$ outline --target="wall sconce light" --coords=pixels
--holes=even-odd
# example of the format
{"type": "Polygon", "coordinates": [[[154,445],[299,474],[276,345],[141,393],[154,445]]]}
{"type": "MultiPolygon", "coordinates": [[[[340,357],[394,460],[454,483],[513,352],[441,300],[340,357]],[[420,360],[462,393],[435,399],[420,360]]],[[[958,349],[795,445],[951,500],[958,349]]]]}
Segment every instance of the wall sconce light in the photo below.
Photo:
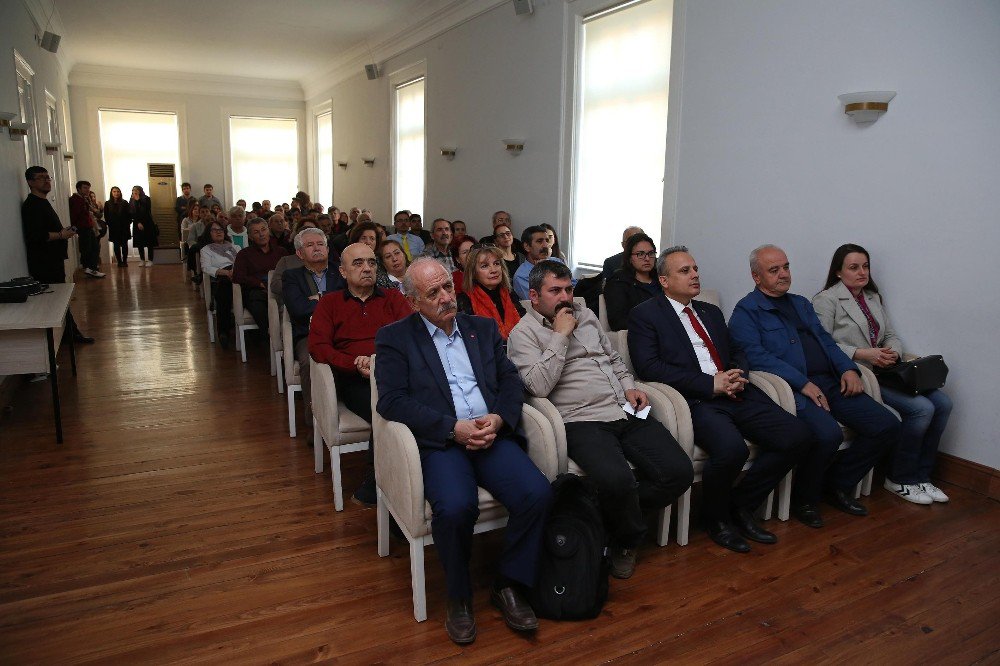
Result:
{"type": "Polygon", "coordinates": [[[341,169],[346,169],[348,165],[348,161],[337,161],[336,163],[338,167],[343,168],[341,169]]]}
{"type": "Polygon", "coordinates": [[[73,157],[75,156],[73,152],[65,152],[63,155],[65,161],[71,161],[75,158],[73,157]]]}
{"type": "Polygon", "coordinates": [[[30,125],[28,123],[18,122],[11,122],[8,128],[9,138],[13,141],[22,141],[27,136],[30,125]]]}
{"type": "Polygon", "coordinates": [[[888,110],[888,104],[896,95],[896,91],[870,91],[842,94],[837,97],[845,107],[845,112],[856,124],[867,124],[875,122],[878,118],[888,110]]]}
{"type": "Polygon", "coordinates": [[[13,118],[18,114],[11,112],[0,112],[0,128],[8,128],[11,126],[13,118]]]}
{"type": "Polygon", "coordinates": [[[501,141],[504,145],[507,151],[514,155],[520,154],[523,150],[524,146],[524,141],[520,139],[502,139],[501,141]]]}
{"type": "Polygon", "coordinates": [[[449,161],[454,159],[457,151],[457,147],[441,147],[440,154],[449,161]]]}
{"type": "Polygon", "coordinates": [[[366,167],[373,167],[375,162],[375,157],[365,157],[367,158],[362,158],[363,165],[366,167]]]}
{"type": "Polygon", "coordinates": [[[61,148],[62,144],[57,142],[46,142],[44,145],[46,154],[50,155],[54,155],[58,153],[60,148],[61,148]]]}

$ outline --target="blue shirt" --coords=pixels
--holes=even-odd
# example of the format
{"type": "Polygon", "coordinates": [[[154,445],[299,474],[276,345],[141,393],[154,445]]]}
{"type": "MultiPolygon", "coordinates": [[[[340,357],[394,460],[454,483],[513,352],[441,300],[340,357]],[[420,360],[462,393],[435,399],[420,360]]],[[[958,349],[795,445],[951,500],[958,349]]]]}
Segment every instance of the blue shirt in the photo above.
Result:
{"type": "MultiPolygon", "coordinates": [[[[411,260],[415,259],[423,252],[425,244],[420,237],[411,233],[405,234],[409,250],[411,260]]],[[[395,233],[388,236],[386,240],[397,240],[402,246],[404,234],[395,233]]]]}
{"type": "Polygon", "coordinates": [[[326,292],[327,277],[328,269],[324,269],[318,274],[311,271],[312,270],[307,269],[308,273],[316,285],[318,293],[321,295],[326,292]]]}
{"type": "Polygon", "coordinates": [[[429,333],[445,372],[455,409],[457,420],[471,420],[487,415],[489,411],[478,385],[458,324],[454,324],[452,334],[447,334],[421,314],[422,319],[429,333]]]}
{"type": "MultiPolygon", "coordinates": [[[[518,268],[513,277],[513,288],[515,292],[521,300],[526,300],[530,298],[529,293],[529,289],[528,276],[531,270],[535,266],[528,261],[524,261],[518,268]]],[[[565,264],[561,259],[554,257],[550,257],[549,260],[565,264]]],[[[573,279],[573,285],[575,286],[577,280],[573,279]]]]}

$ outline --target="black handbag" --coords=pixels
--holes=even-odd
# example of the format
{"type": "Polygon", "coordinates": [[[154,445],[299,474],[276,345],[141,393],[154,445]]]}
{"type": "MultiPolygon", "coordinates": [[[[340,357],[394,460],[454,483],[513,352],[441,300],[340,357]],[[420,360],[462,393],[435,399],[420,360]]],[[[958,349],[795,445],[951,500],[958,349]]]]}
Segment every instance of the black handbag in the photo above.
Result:
{"type": "Polygon", "coordinates": [[[885,386],[914,396],[924,392],[944,387],[948,372],[948,368],[941,355],[931,355],[897,363],[885,368],[874,367],[873,370],[880,384],[885,386]]]}

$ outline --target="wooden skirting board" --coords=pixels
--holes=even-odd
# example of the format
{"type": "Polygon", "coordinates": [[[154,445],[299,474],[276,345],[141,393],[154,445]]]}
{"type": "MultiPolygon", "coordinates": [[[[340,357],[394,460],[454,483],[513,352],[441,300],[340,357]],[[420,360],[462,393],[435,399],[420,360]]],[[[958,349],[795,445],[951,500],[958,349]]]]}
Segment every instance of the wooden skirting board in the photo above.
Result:
{"type": "Polygon", "coordinates": [[[991,467],[967,460],[945,453],[939,453],[935,473],[935,478],[984,495],[995,500],[1000,500],[1000,471],[991,467]]]}

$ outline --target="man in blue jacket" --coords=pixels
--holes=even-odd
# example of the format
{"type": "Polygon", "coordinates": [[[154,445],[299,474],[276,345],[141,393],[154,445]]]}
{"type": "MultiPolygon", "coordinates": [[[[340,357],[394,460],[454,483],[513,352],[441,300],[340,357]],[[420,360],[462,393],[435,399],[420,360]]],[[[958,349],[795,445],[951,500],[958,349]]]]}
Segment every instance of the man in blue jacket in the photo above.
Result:
{"type": "Polygon", "coordinates": [[[810,452],[796,468],[791,509],[797,518],[810,527],[823,526],[817,503],[825,490],[829,504],[852,515],[867,516],[867,509],[853,498],[853,488],[898,439],[900,424],[892,413],[863,392],[863,383],[857,366],[840,349],[827,331],[823,329],[809,300],[799,295],[789,294],[791,275],[787,255],[777,246],[763,245],[750,254],[751,276],[758,287],[739,301],[728,324],[732,337],[745,352],[751,369],[773,373],[784,379],[795,392],[797,415],[810,427],[816,440],[810,452]],[[843,438],[840,421],[857,433],[850,447],[834,459],[843,438]]]}
{"type": "Polygon", "coordinates": [[[525,596],[533,584],[551,497],[550,485],[522,448],[524,437],[519,431],[524,389],[517,370],[506,356],[497,324],[491,319],[458,314],[451,274],[435,259],[421,256],[408,268],[402,285],[415,314],[380,329],[375,338],[376,356],[375,375],[379,396],[376,409],[383,418],[409,426],[419,447],[426,499],[432,507],[432,533],[446,574],[449,602],[446,629],[450,639],[459,644],[471,643],[476,636],[469,565],[473,530],[478,514],[478,486],[482,486],[507,508],[509,515],[499,573],[491,591],[491,602],[499,608],[508,626],[516,631],[534,631],[539,623],[525,596]]]}

